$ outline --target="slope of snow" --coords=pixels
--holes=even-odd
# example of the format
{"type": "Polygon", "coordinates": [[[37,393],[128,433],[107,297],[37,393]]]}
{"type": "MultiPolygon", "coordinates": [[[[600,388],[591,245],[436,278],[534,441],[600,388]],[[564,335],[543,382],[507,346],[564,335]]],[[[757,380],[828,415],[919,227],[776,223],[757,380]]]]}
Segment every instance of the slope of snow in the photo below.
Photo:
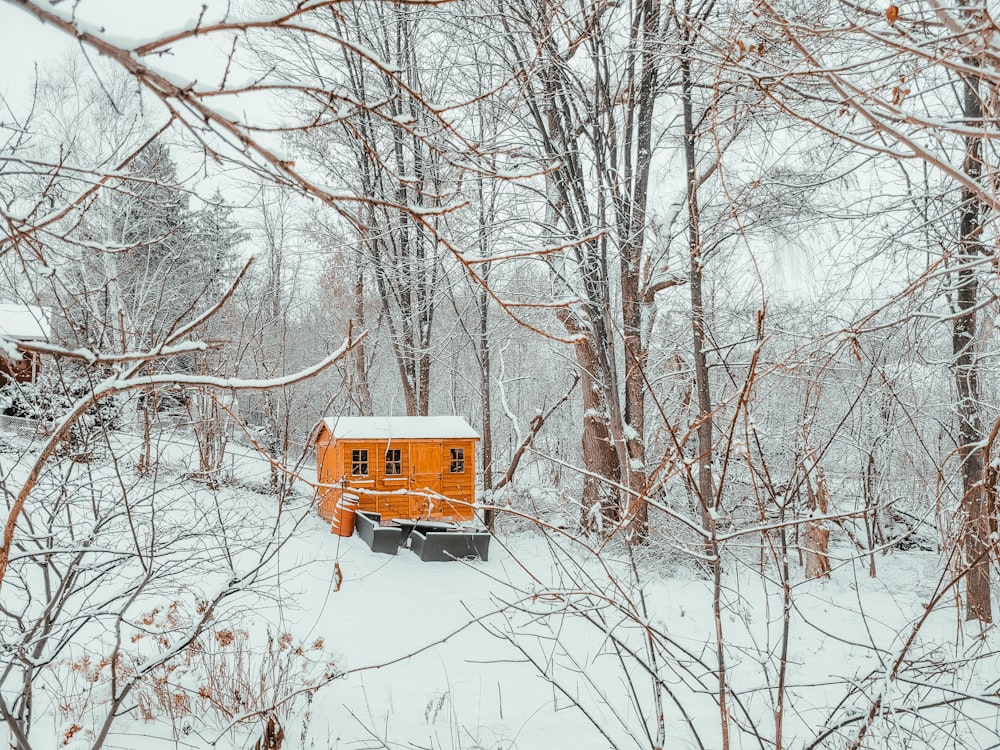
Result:
{"type": "MultiPolygon", "coordinates": [[[[869,561],[843,546],[830,581],[805,581],[791,552],[788,609],[776,566],[750,554],[728,555],[715,614],[712,580],[656,541],[631,561],[623,547],[591,547],[557,531],[523,529],[496,537],[487,562],[424,563],[406,549],[395,556],[375,555],[357,538],[336,538],[314,513],[307,485],[283,505],[251,488],[267,480],[268,463],[230,444],[233,473],[240,479],[213,490],[180,474],[194,468],[191,444],[172,439],[161,444],[159,477],[131,477],[129,457],[118,468],[57,464],[60,481],[98,483],[107,502],[126,485],[137,505],[151,499],[159,533],[178,533],[174,552],[157,557],[164,585],[144,591],[125,630],[135,664],[167,654],[193,607],[234,576],[240,587],[213,615],[195,653],[181,652],[151,673],[152,687],[137,688],[135,706],[116,720],[106,748],[252,747],[263,727],[250,692],[278,702],[286,748],[529,750],[553,748],[721,747],[724,725],[732,748],[769,747],[776,733],[775,711],[781,708],[783,747],[840,747],[887,748],[989,747],[1000,731],[994,684],[1000,665],[996,633],[966,626],[942,582],[942,561],[936,553],[898,552],[877,558],[878,577],[867,577],[869,561]],[[728,723],[719,710],[718,637],[725,657],[728,723]],[[155,702],[157,689],[177,704],[173,713],[155,702]],[[184,527],[202,532],[185,538],[184,527]]],[[[32,734],[38,747],[91,747],[106,679],[105,663],[113,631],[87,626],[45,672],[45,691],[72,710],[47,708],[32,734]]],[[[30,451],[12,464],[11,455],[0,455],[0,472],[9,488],[23,480],[30,451]]],[[[106,579],[94,600],[111,595],[127,578],[123,575],[106,579]]],[[[139,448],[136,441],[119,438],[118,454],[139,448]]],[[[6,581],[5,606],[17,598],[6,581]]],[[[14,636],[7,620],[3,638],[14,636]]]]}

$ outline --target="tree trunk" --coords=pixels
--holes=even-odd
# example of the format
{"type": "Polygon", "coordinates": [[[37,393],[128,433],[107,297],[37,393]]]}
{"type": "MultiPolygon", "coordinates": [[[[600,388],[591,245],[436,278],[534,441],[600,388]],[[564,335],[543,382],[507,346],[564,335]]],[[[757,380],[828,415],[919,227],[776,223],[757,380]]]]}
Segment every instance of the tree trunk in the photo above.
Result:
{"type": "Polygon", "coordinates": [[[811,516],[806,524],[803,540],[805,548],[805,570],[806,578],[829,578],[831,571],[829,559],[829,539],[830,533],[828,524],[824,518],[816,518],[817,514],[824,516],[828,513],[829,503],[828,488],[823,470],[819,465],[814,453],[810,452],[812,462],[811,471],[815,477],[815,482],[806,474],[806,483],[808,506],[811,516]]]}
{"type": "Polygon", "coordinates": [[[646,539],[648,531],[647,475],[645,443],[645,369],[648,358],[648,347],[644,335],[644,304],[641,277],[641,265],[644,254],[649,174],[652,154],[652,121],[658,77],[660,22],[659,3],[655,0],[644,0],[637,8],[633,28],[634,41],[630,49],[639,49],[639,74],[636,86],[630,88],[638,93],[629,104],[628,119],[635,122],[635,127],[626,131],[625,155],[628,162],[634,153],[634,168],[625,170],[625,175],[632,178],[626,205],[619,212],[619,234],[622,238],[620,253],[621,301],[624,337],[624,439],[628,463],[624,468],[627,487],[634,493],[626,499],[629,537],[632,542],[646,539]]]}
{"type": "MultiPolygon", "coordinates": [[[[373,416],[373,402],[369,384],[365,344],[363,340],[358,342],[352,355],[354,362],[354,376],[350,394],[360,416],[373,416]]],[[[358,323],[359,330],[363,330],[365,325],[364,294],[365,288],[363,267],[359,261],[355,283],[354,300],[354,320],[358,323]]]]}
{"type": "Polygon", "coordinates": [[[585,327],[575,314],[567,312],[559,317],[574,340],[574,346],[581,376],[584,414],[583,418],[582,449],[586,472],[582,497],[581,524],[585,530],[601,533],[621,520],[621,504],[617,485],[621,481],[619,455],[613,443],[605,388],[595,375],[602,372],[598,356],[594,349],[592,332],[584,336],[585,327]]]}
{"type": "Polygon", "coordinates": [[[688,233],[690,264],[689,278],[691,310],[693,359],[697,405],[698,469],[696,489],[704,527],[711,528],[715,503],[715,491],[712,470],[712,443],[713,439],[712,406],[707,359],[705,351],[705,313],[703,291],[703,262],[699,223],[698,180],[695,147],[696,136],[694,124],[690,62],[687,55],[683,55],[680,62],[684,129],[684,147],[687,177],[688,233]]]}
{"type": "MultiPolygon", "coordinates": [[[[482,478],[485,497],[488,503],[493,504],[492,492],[493,486],[493,441],[491,419],[491,369],[488,330],[488,297],[485,290],[481,290],[478,296],[480,319],[479,333],[480,337],[479,353],[480,369],[480,388],[482,419],[482,478]]],[[[485,510],[484,521],[490,532],[494,527],[494,510],[485,510]]]]}
{"type": "MultiPolygon", "coordinates": [[[[491,386],[492,377],[491,370],[489,324],[489,295],[485,287],[476,290],[476,298],[478,313],[478,352],[480,383],[480,395],[482,418],[482,479],[485,499],[488,504],[495,504],[492,496],[493,482],[493,446],[492,423],[491,386]]],[[[489,249],[486,239],[489,222],[487,215],[483,179],[480,175],[478,182],[480,258],[488,257],[489,249]]],[[[483,519],[489,531],[494,531],[494,510],[485,510],[483,519]]],[[[481,272],[484,285],[488,283],[490,271],[490,263],[484,263],[481,272]]]]}
{"type": "MultiPolygon", "coordinates": [[[[979,412],[979,394],[977,348],[977,323],[978,281],[976,264],[983,254],[981,235],[984,209],[978,194],[964,186],[961,192],[960,228],[955,289],[957,314],[953,318],[953,352],[959,426],[959,454],[961,461],[962,497],[961,508],[963,519],[961,543],[965,554],[967,601],[966,619],[992,623],[990,580],[990,523],[982,454],[978,448],[986,437],[979,412]]],[[[983,114],[979,76],[967,75],[963,77],[963,113],[966,125],[971,128],[981,127],[983,114]]],[[[963,172],[977,182],[982,174],[982,144],[979,136],[966,136],[963,172]]],[[[976,59],[968,59],[968,65],[977,65],[976,59]]]]}

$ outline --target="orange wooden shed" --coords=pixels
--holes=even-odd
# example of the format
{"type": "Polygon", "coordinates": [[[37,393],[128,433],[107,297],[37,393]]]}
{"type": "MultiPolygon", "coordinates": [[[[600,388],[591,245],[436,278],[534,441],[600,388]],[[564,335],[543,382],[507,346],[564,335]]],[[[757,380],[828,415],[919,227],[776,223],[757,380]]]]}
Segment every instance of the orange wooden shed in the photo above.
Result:
{"type": "Polygon", "coordinates": [[[312,432],[317,448],[317,464],[320,487],[319,514],[327,520],[332,519],[335,507],[345,489],[360,495],[360,510],[381,513],[383,518],[451,520],[470,520],[474,518],[475,486],[475,449],[479,436],[465,420],[456,416],[427,417],[329,417],[322,420],[312,432]]]}

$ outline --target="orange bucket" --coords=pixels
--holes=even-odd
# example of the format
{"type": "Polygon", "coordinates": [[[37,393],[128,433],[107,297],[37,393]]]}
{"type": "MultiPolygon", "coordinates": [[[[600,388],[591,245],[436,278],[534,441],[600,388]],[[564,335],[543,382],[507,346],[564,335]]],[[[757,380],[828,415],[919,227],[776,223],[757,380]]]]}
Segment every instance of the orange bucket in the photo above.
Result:
{"type": "Polygon", "coordinates": [[[349,537],[353,535],[355,527],[355,518],[359,505],[359,498],[356,494],[342,493],[335,506],[331,524],[331,533],[344,537],[349,537]]]}

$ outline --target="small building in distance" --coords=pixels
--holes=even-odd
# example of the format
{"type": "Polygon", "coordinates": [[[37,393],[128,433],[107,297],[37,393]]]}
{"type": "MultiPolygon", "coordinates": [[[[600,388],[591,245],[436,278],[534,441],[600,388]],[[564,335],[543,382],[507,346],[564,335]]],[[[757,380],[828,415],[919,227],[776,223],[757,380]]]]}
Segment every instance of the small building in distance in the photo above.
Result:
{"type": "Polygon", "coordinates": [[[381,513],[383,518],[450,520],[470,520],[474,518],[475,486],[475,449],[479,436],[465,420],[456,416],[435,416],[431,417],[327,417],[312,430],[317,452],[318,481],[334,487],[320,488],[319,514],[329,521],[345,488],[360,496],[359,510],[381,513]]]}
{"type": "Polygon", "coordinates": [[[22,383],[33,382],[39,375],[41,364],[36,352],[26,350],[22,344],[34,341],[45,342],[49,340],[51,331],[49,321],[43,308],[32,305],[0,303],[0,386],[11,381],[22,383]]]}

